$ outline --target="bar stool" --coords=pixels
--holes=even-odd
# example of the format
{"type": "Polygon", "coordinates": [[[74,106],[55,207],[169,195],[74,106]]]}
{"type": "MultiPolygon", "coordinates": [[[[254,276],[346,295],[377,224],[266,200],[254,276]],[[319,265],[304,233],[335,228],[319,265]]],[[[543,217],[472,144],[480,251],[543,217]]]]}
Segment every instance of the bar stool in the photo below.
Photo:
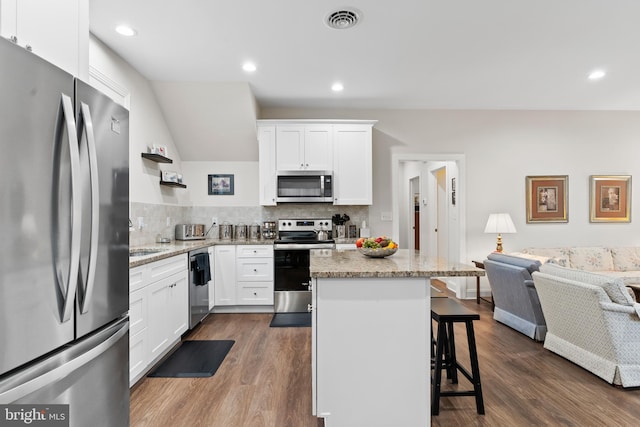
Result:
{"type": "Polygon", "coordinates": [[[475,396],[477,410],[477,414],[485,414],[484,407],[473,324],[473,320],[480,320],[480,315],[469,310],[454,300],[447,298],[431,298],[431,317],[438,323],[436,339],[435,361],[432,382],[432,415],[439,415],[440,396],[475,396]],[[466,324],[467,340],[469,350],[471,369],[471,374],[459,364],[456,357],[454,327],[455,322],[466,324]],[[473,390],[461,391],[441,391],[442,375],[443,368],[447,370],[447,376],[454,384],[458,384],[458,371],[466,377],[473,385],[473,390]]]}

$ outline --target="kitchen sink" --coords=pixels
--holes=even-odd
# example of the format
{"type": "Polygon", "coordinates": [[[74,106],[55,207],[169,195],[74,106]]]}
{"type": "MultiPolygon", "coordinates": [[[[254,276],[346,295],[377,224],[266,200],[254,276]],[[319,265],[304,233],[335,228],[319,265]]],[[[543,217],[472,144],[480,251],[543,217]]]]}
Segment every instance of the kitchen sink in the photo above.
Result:
{"type": "Polygon", "coordinates": [[[142,256],[154,254],[159,253],[165,251],[164,249],[156,249],[150,248],[148,249],[140,249],[130,250],[129,256],[132,257],[142,256]]]}

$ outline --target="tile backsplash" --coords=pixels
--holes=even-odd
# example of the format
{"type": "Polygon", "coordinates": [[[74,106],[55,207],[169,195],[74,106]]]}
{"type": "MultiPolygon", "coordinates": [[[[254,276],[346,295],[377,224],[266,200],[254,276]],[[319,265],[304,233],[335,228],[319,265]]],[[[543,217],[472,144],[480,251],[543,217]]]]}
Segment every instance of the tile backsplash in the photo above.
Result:
{"type": "MultiPolygon", "coordinates": [[[[208,231],[211,224],[212,218],[217,217],[219,225],[225,222],[236,225],[241,224],[249,225],[256,223],[261,225],[263,221],[272,221],[282,218],[330,218],[335,214],[346,214],[351,218],[346,224],[354,224],[359,229],[363,221],[369,222],[369,206],[336,206],[328,204],[285,204],[274,206],[222,207],[200,206],[177,206],[131,202],[130,218],[134,228],[130,233],[130,246],[137,246],[154,244],[158,236],[174,239],[175,224],[190,223],[205,224],[208,231]],[[142,228],[139,227],[139,218],[142,218],[142,228]]],[[[216,237],[217,228],[209,232],[209,237],[216,237]]]]}

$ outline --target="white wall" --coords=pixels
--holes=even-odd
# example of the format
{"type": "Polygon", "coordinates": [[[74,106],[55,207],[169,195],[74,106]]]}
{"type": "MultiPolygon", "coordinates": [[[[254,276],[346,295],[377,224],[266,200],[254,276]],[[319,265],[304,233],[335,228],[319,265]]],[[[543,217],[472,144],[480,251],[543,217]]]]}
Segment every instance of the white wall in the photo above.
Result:
{"type": "Polygon", "coordinates": [[[130,200],[136,202],[167,204],[188,204],[185,191],[179,188],[163,187],[159,186],[159,171],[163,169],[182,172],[181,160],[178,147],[174,144],[170,131],[167,126],[152,89],[147,79],[130,66],[100,41],[92,35],[90,40],[89,53],[89,66],[130,93],[130,200]],[[159,164],[141,158],[141,153],[146,151],[147,145],[157,144],[166,146],[168,150],[168,156],[173,159],[173,164],[159,164]]]}
{"type": "Polygon", "coordinates": [[[187,195],[192,206],[249,206],[254,207],[259,205],[258,162],[254,161],[240,162],[206,162],[182,161],[183,181],[188,183],[187,195]],[[208,174],[234,174],[234,195],[208,195],[208,178],[208,174]]]}
{"type": "Polygon", "coordinates": [[[374,128],[373,170],[374,176],[374,203],[370,210],[370,222],[374,234],[392,234],[391,223],[380,220],[380,213],[391,209],[391,153],[457,153],[465,155],[466,179],[457,181],[458,193],[466,196],[466,227],[463,231],[467,245],[467,261],[484,258],[494,248],[495,236],[483,233],[487,217],[492,212],[510,212],[519,233],[503,236],[505,251],[514,251],[527,246],[590,245],[640,245],[640,223],[634,220],[634,214],[640,215],[640,199],[632,196],[632,222],[625,224],[589,224],[589,175],[627,174],[640,177],[640,112],[516,111],[398,110],[327,110],[262,108],[262,119],[286,118],[369,119],[380,120],[374,128]],[[526,224],[525,179],[526,175],[569,175],[569,222],[565,224],[526,224]]]}

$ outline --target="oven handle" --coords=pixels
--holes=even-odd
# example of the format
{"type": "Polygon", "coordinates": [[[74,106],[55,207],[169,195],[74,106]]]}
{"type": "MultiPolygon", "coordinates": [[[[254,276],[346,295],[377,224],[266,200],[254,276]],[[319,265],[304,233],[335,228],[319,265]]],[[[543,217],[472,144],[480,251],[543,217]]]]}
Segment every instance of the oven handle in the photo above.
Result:
{"type": "Polygon", "coordinates": [[[335,243],[331,244],[327,243],[315,244],[279,244],[275,243],[274,246],[274,250],[301,250],[324,249],[335,249],[335,243]]]}

